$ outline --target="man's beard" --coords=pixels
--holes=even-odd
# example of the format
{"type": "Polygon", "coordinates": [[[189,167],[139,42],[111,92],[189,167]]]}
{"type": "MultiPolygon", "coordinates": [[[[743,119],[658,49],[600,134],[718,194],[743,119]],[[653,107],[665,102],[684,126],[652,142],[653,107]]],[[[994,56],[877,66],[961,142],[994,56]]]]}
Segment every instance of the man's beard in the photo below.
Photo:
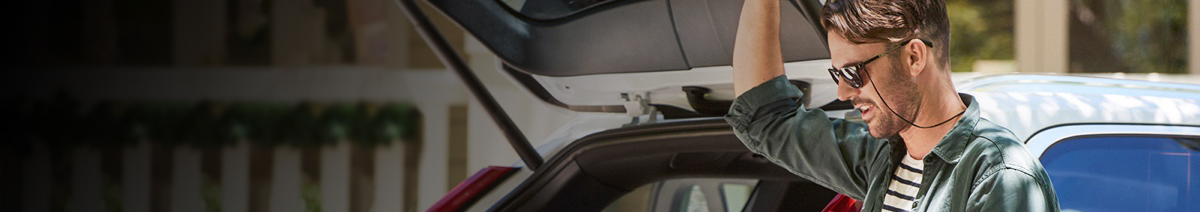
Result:
{"type": "MultiPolygon", "coordinates": [[[[868,130],[873,137],[880,139],[893,137],[898,135],[902,131],[912,126],[891,112],[893,111],[916,123],[920,94],[916,90],[915,83],[905,74],[901,70],[901,64],[892,64],[892,68],[888,73],[889,77],[882,81],[886,83],[882,89],[875,87],[872,88],[881,100],[887,102],[887,104],[878,103],[868,99],[863,100],[869,103],[879,110],[876,114],[875,126],[868,126],[868,130]]],[[[879,83],[872,83],[872,86],[879,86],[879,83]]]]}

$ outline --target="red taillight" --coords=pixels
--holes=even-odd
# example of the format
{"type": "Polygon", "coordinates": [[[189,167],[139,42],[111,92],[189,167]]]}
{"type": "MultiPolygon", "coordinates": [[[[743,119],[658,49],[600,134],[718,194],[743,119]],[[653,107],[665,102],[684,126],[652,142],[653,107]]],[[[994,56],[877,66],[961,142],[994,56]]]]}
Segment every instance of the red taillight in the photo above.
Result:
{"type": "Polygon", "coordinates": [[[846,195],[842,194],[838,194],[821,212],[859,212],[861,209],[861,205],[856,204],[858,201],[846,195]]]}
{"type": "Polygon", "coordinates": [[[459,211],[461,207],[477,198],[478,194],[485,192],[493,187],[495,182],[502,180],[518,169],[515,167],[490,166],[483,169],[458,185],[454,188],[427,211],[441,212],[444,211],[459,211]]]}

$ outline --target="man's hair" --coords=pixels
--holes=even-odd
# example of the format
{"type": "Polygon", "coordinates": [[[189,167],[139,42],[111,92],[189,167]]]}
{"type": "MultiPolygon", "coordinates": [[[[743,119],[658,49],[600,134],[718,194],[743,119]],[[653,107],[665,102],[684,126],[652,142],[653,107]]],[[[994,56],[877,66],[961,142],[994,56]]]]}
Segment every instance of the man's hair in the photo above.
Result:
{"type": "Polygon", "coordinates": [[[906,43],[911,39],[926,39],[934,43],[933,53],[939,65],[943,67],[949,67],[949,25],[944,0],[830,0],[824,6],[821,13],[823,26],[827,31],[839,33],[850,41],[857,44],[883,42],[889,45],[895,42],[902,42],[906,43]]]}

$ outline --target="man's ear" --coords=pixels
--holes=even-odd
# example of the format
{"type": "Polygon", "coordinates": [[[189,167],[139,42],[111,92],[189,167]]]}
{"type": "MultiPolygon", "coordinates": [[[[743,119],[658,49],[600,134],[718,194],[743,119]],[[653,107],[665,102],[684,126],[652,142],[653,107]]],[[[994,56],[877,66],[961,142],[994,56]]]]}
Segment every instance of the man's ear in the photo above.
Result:
{"type": "Polygon", "coordinates": [[[912,77],[919,76],[923,71],[929,59],[928,53],[929,49],[920,39],[912,39],[905,43],[903,49],[908,55],[908,59],[904,65],[907,66],[909,72],[912,77]]]}

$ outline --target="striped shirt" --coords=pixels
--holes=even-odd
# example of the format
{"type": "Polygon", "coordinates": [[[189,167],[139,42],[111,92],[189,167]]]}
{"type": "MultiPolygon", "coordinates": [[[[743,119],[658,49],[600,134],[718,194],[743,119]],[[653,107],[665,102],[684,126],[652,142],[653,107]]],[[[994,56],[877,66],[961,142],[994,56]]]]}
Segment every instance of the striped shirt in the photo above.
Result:
{"type": "Polygon", "coordinates": [[[914,159],[910,155],[906,155],[892,176],[884,200],[883,211],[909,211],[913,208],[913,204],[915,197],[919,191],[922,178],[923,161],[914,159]]]}

